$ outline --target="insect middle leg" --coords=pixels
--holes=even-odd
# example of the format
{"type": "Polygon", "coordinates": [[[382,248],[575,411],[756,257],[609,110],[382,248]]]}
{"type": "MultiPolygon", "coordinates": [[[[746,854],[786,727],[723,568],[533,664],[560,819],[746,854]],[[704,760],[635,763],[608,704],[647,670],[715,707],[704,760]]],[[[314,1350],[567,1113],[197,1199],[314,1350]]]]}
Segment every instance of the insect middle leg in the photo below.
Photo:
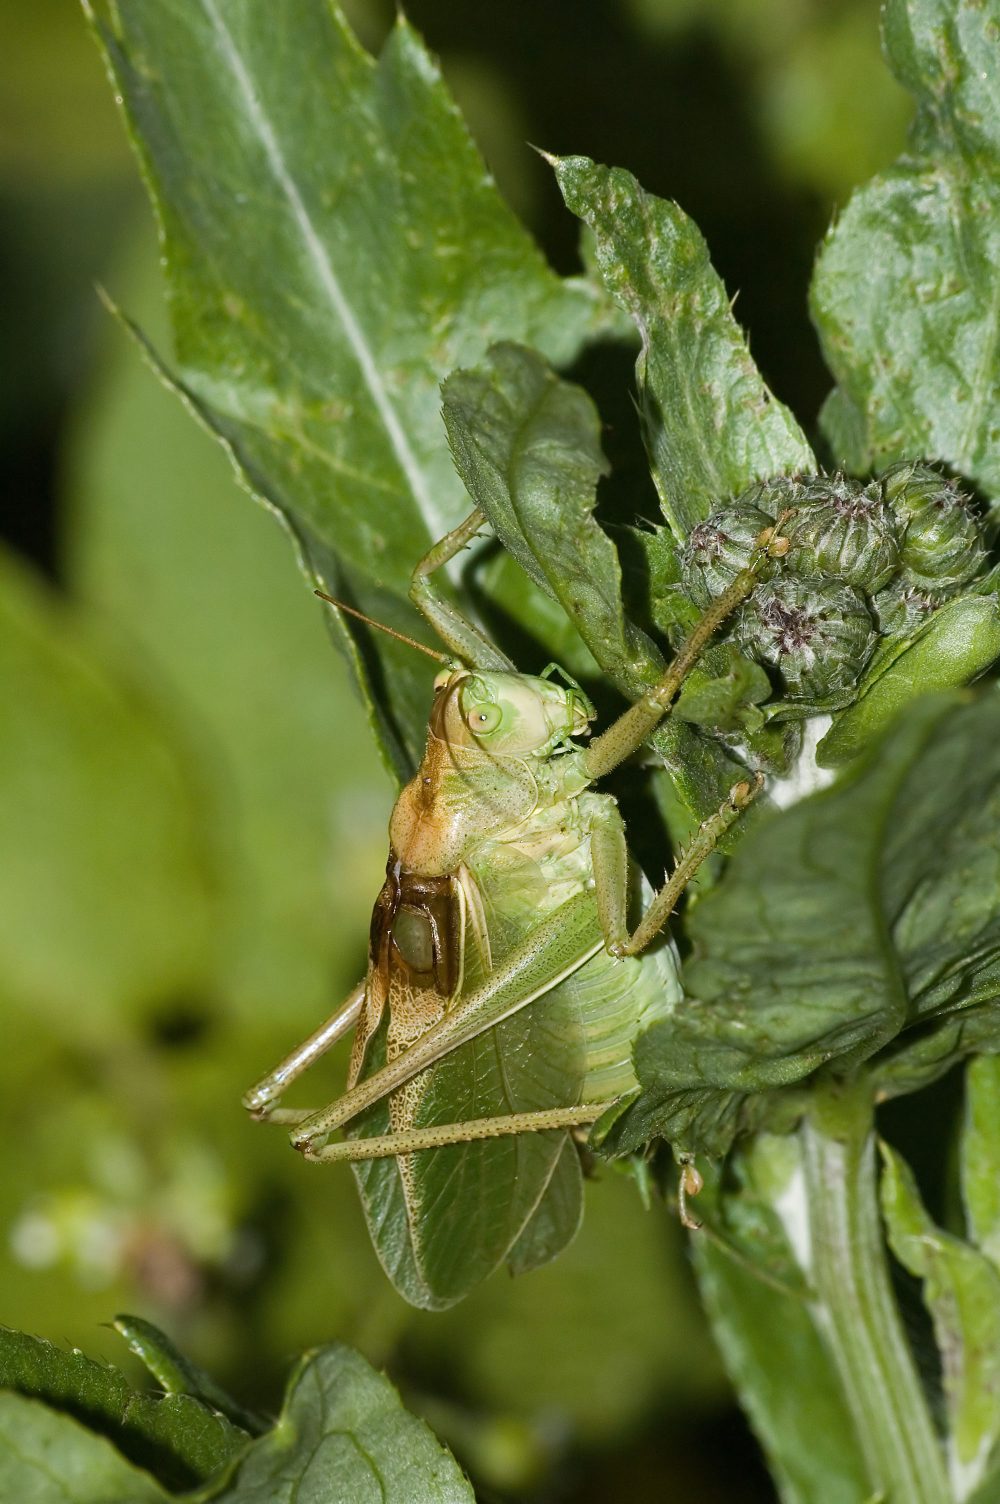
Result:
{"type": "Polygon", "coordinates": [[[305,1040],[244,1095],[243,1104],[257,1120],[288,1124],[298,1122],[310,1116],[310,1111],[279,1109],[278,1104],[286,1088],[327,1051],[356,1024],[364,1003],[365,983],[363,979],[352,990],[343,1004],[305,1040]]]}
{"type": "Polygon", "coordinates": [[[652,900],[635,931],[629,934],[626,908],[627,896],[628,855],[624,827],[616,807],[609,802],[595,818],[591,833],[591,853],[599,920],[608,951],[617,958],[637,954],[648,946],[666,923],[685,889],[722,835],[738,818],[763,786],[763,776],[758,773],[755,777],[735,783],[722,806],[702,824],[687,848],[681,853],[669,878],[652,900]]]}

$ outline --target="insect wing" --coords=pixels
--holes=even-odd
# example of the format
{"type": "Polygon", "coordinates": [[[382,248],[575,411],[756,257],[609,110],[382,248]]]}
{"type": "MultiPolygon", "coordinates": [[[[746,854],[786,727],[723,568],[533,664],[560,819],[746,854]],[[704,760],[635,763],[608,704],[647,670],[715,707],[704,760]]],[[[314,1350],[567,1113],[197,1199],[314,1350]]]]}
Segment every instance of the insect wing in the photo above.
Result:
{"type": "MultiPolygon", "coordinates": [[[[529,1268],[554,1256],[575,1233],[581,1216],[582,1190],[578,1156],[563,1129],[444,1146],[390,1159],[363,1161],[353,1165],[373,1241],[387,1274],[408,1301],[425,1308],[444,1308],[460,1299],[508,1258],[517,1269],[529,1268]]],[[[572,979],[453,1051],[417,1077],[406,1118],[412,1127],[427,1127],[566,1105],[580,1098],[585,1053],[572,979]]],[[[379,1102],[359,1119],[354,1131],[367,1135],[399,1130],[399,1103],[379,1102]]],[[[479,948],[466,940],[463,958],[463,994],[475,987],[486,975],[479,948]]],[[[390,1031],[383,1017],[366,1052],[362,1075],[367,1076],[385,1060],[390,1031]]],[[[390,949],[387,964],[389,1014],[403,979],[390,949]]]]}

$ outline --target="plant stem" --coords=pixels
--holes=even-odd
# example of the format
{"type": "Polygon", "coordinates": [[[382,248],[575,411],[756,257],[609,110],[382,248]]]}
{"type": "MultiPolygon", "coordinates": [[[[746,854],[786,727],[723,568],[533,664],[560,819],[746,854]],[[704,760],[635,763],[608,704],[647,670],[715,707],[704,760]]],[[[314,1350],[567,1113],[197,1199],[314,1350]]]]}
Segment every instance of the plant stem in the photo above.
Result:
{"type": "Polygon", "coordinates": [[[810,1111],[801,1131],[809,1213],[812,1283],[816,1293],[817,1313],[837,1368],[876,1496],[890,1504],[951,1504],[943,1455],[899,1317],[889,1277],[876,1191],[873,1110],[869,1089],[863,1082],[855,1087],[836,1084],[816,1089],[810,1111]]]}

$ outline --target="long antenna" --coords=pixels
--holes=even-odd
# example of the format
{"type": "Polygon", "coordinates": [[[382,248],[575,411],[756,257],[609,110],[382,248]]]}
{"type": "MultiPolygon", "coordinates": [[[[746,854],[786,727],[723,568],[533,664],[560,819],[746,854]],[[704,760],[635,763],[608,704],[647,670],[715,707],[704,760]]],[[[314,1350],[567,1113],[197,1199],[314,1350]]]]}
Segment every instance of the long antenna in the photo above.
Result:
{"type": "Polygon", "coordinates": [[[438,661],[446,664],[452,661],[448,656],[430,648],[419,642],[366,615],[358,610],[318,589],[313,592],[318,597],[371,626],[412,647],[438,661]]]}

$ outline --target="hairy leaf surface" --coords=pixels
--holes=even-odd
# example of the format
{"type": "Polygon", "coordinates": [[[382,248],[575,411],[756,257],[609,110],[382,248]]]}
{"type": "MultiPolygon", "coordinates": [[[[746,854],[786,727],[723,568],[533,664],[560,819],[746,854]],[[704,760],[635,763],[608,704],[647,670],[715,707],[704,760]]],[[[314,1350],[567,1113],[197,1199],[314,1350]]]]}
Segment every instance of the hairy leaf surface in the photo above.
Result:
{"type": "Polygon", "coordinates": [[[711,266],[707,246],[695,225],[677,205],[646,193],[631,174],[576,156],[552,160],[566,204],[595,232],[597,262],[609,292],[633,319],[643,343],[636,370],[645,440],[663,511],[675,534],[682,539],[723,500],[768,476],[816,468],[811,450],[792,413],[772,396],[753,362],[721,279],[711,266]]]}

